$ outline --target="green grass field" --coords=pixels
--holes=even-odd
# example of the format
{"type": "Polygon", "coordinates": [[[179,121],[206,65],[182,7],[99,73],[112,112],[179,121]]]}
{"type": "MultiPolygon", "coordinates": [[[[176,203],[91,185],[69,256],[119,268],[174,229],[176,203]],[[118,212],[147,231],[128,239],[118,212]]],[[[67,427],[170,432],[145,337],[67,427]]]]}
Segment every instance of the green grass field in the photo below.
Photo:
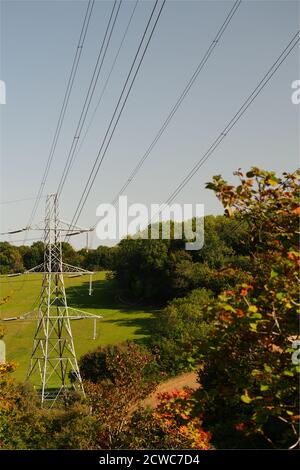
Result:
{"type": "MultiPolygon", "coordinates": [[[[153,319],[157,310],[138,306],[128,307],[117,300],[115,294],[115,284],[113,280],[106,280],[104,271],[94,275],[93,290],[92,296],[88,296],[88,279],[84,277],[69,278],[65,277],[66,292],[69,306],[78,308],[94,314],[101,314],[104,318],[97,320],[97,337],[93,341],[93,319],[76,320],[71,322],[76,351],[78,358],[87,351],[92,350],[100,345],[116,344],[132,338],[142,340],[151,334],[153,319]]],[[[37,303],[42,279],[40,273],[31,275],[8,278],[4,276],[0,276],[0,300],[8,296],[9,300],[0,307],[0,319],[19,315],[30,311],[37,303]]],[[[14,374],[17,379],[24,380],[28,366],[31,352],[36,321],[31,320],[1,321],[5,331],[5,340],[7,351],[7,359],[16,361],[19,366],[14,374]]]]}

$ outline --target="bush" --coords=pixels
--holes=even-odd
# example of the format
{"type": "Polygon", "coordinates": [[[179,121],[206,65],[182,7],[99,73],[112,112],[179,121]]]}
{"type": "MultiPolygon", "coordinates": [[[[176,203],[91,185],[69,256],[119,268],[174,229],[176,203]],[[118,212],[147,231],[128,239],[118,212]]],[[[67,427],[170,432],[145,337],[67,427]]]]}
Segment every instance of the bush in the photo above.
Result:
{"type": "Polygon", "coordinates": [[[160,394],[158,404],[155,410],[146,410],[140,409],[134,413],[127,429],[126,432],[120,435],[120,443],[127,448],[134,449],[190,449],[207,450],[211,448],[211,433],[203,431],[201,415],[193,416],[191,414],[194,402],[192,395],[192,390],[186,389],[180,391],[176,391],[160,394]]]}
{"type": "Polygon", "coordinates": [[[90,411],[89,407],[80,402],[76,402],[66,408],[52,410],[42,409],[40,399],[33,387],[28,383],[18,383],[8,375],[16,368],[11,364],[6,364],[6,368],[1,365],[0,372],[0,449],[86,449],[91,448],[95,431],[95,422],[94,418],[90,416],[90,411]]]}
{"type": "MultiPolygon", "coordinates": [[[[90,363],[94,357],[95,362],[99,357],[98,350],[93,358],[92,353],[89,356],[89,366],[87,370],[84,369],[85,360],[81,361],[81,371],[87,379],[90,370],[94,371],[91,377],[95,382],[85,382],[85,387],[87,394],[87,400],[90,407],[93,418],[97,424],[96,436],[93,444],[94,448],[117,448],[119,444],[119,439],[121,434],[126,431],[130,418],[131,413],[148,394],[152,392],[156,383],[145,379],[145,368],[152,362],[153,358],[151,355],[134,343],[127,343],[127,344],[106,348],[101,351],[104,355],[104,360],[105,366],[102,372],[99,367],[99,374],[95,374],[96,368],[90,368],[90,363]]],[[[101,359],[101,363],[103,363],[103,355],[100,355],[101,359]]]]}
{"type": "Polygon", "coordinates": [[[118,384],[125,381],[134,383],[135,377],[138,379],[147,377],[147,372],[148,368],[152,367],[155,362],[155,358],[146,348],[141,346],[136,343],[130,341],[117,345],[112,345],[104,347],[99,347],[94,351],[92,351],[82,356],[79,361],[79,366],[82,378],[87,381],[94,383],[99,383],[102,381],[107,381],[113,384],[118,384]]]}
{"type": "Polygon", "coordinates": [[[175,299],[169,303],[167,307],[163,310],[157,319],[154,328],[154,335],[149,339],[151,351],[158,353],[158,357],[157,361],[160,369],[174,375],[185,370],[194,370],[201,357],[199,354],[199,345],[210,332],[210,324],[206,321],[205,308],[211,297],[211,293],[205,289],[196,289],[190,293],[187,297],[175,299]]]}

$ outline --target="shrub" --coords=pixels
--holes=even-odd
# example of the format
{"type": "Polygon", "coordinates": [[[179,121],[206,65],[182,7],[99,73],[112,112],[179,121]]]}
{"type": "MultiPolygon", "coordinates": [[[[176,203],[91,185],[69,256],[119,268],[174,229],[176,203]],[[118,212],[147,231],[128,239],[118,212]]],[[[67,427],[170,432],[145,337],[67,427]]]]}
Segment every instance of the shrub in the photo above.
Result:
{"type": "Polygon", "coordinates": [[[184,389],[186,390],[176,391],[160,394],[158,404],[155,410],[144,409],[140,409],[133,414],[131,421],[125,433],[120,436],[120,440],[125,447],[133,449],[196,449],[207,450],[211,448],[211,434],[203,430],[201,415],[192,415],[194,401],[191,389],[184,389]]]}
{"type": "Polygon", "coordinates": [[[210,302],[211,293],[205,289],[196,289],[190,293],[187,297],[175,299],[169,303],[167,307],[163,310],[157,318],[154,328],[154,333],[149,341],[151,350],[159,355],[157,361],[162,371],[166,371],[170,374],[174,375],[184,370],[195,370],[201,357],[199,354],[199,345],[210,332],[210,326],[207,322],[204,314],[206,305],[210,302]]]}

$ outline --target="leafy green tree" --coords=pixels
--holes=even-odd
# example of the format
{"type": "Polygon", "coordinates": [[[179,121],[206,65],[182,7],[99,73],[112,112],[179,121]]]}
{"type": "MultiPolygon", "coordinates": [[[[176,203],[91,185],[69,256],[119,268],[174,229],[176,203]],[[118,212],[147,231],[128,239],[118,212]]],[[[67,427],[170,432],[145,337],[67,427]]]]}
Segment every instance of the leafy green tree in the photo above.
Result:
{"type": "Polygon", "coordinates": [[[64,262],[71,265],[75,266],[79,264],[80,264],[81,258],[80,260],[80,256],[72,246],[70,243],[66,242],[62,242],[62,254],[64,262]]]}
{"type": "Polygon", "coordinates": [[[30,246],[26,246],[24,245],[19,248],[19,251],[22,257],[24,266],[27,270],[39,265],[39,264],[43,263],[44,259],[44,243],[40,241],[36,242],[35,242],[30,246]]]}
{"type": "Polygon", "coordinates": [[[93,249],[83,253],[83,267],[86,269],[96,271],[106,270],[110,270],[113,268],[113,264],[115,249],[114,247],[100,246],[96,248],[98,249],[93,249]]]}
{"type": "Polygon", "coordinates": [[[24,270],[24,268],[21,255],[16,247],[14,247],[7,242],[0,242],[0,274],[15,273],[20,272],[24,270]]]}
{"type": "Polygon", "coordinates": [[[202,356],[199,352],[199,346],[210,333],[210,326],[206,319],[205,314],[206,307],[210,303],[211,293],[205,289],[196,289],[185,297],[172,300],[167,306],[159,315],[154,326],[154,331],[152,336],[148,341],[153,352],[157,352],[158,357],[157,361],[161,370],[169,373],[175,375],[185,370],[195,370],[202,356]]]}
{"type": "Polygon", "coordinates": [[[116,277],[121,287],[129,293],[134,298],[155,299],[167,298],[169,294],[166,282],[166,273],[168,265],[168,256],[169,240],[124,239],[119,244],[115,258],[114,270],[116,273],[116,277]]]}
{"type": "MultiPolygon", "coordinates": [[[[148,301],[164,301],[177,296],[184,296],[193,289],[205,287],[219,293],[222,288],[232,287],[240,278],[244,276],[243,271],[249,267],[249,236],[244,224],[240,225],[236,231],[232,229],[237,225],[237,221],[229,221],[223,216],[206,216],[205,221],[205,242],[202,249],[188,252],[184,249],[185,240],[174,240],[174,222],[171,226],[171,240],[155,240],[138,238],[122,240],[116,249],[114,269],[119,284],[132,298],[142,298],[148,301]]],[[[195,218],[193,222],[195,231],[196,225],[195,218]]]]}

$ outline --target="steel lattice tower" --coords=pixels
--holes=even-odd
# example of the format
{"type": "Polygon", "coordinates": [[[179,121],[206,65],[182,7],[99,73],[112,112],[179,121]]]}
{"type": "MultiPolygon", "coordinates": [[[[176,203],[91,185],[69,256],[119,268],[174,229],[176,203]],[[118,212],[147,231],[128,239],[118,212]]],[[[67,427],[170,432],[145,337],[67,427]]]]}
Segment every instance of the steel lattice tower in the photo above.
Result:
{"type": "Polygon", "coordinates": [[[51,406],[57,399],[63,396],[70,385],[70,374],[77,389],[84,394],[82,382],[76,356],[70,321],[69,309],[67,303],[64,282],[64,273],[65,269],[62,258],[62,252],[60,223],[58,215],[58,199],[56,194],[47,196],[44,235],[44,243],[45,249],[44,254],[43,279],[39,304],[37,324],[35,332],[29,370],[27,375],[27,379],[38,370],[41,386],[41,396],[42,406],[49,402],[51,406]],[[59,383],[59,387],[49,392],[52,383],[59,383]]]}

